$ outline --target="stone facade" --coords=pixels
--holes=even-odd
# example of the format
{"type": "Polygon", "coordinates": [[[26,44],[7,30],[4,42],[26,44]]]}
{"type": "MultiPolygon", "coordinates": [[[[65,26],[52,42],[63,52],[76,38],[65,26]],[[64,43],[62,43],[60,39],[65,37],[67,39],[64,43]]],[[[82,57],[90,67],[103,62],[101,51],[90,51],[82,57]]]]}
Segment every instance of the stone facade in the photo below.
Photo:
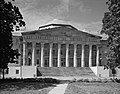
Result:
{"type": "MultiPolygon", "coordinates": [[[[44,67],[86,67],[95,66],[99,66],[99,59],[100,47],[101,43],[100,41],[101,37],[89,34],[78,30],[69,25],[59,26],[58,24],[58,27],[52,28],[44,29],[45,27],[40,30],[40,29],[35,31],[25,32],[22,33],[23,41],[23,65],[34,66],[39,65],[37,66],[44,67]]],[[[47,27],[49,27],[48,25],[47,27]]]]}
{"type": "MultiPolygon", "coordinates": [[[[16,49],[16,47],[19,51],[21,55],[18,60],[18,62],[22,69],[26,69],[25,68],[26,65],[27,69],[31,66],[33,68],[33,67],[36,68],[35,66],[40,67],[96,67],[103,66],[106,62],[105,54],[108,48],[107,47],[106,42],[105,40],[101,40],[102,37],[94,35],[81,31],[77,30],[77,29],[70,25],[56,24],[52,24],[45,26],[41,27],[37,30],[34,31],[22,32],[20,36],[13,35],[13,48],[16,49]]],[[[31,70],[31,74],[36,75],[35,69],[33,69],[33,70],[33,74],[31,70]]],[[[97,69],[92,69],[95,70],[97,69]]]]}

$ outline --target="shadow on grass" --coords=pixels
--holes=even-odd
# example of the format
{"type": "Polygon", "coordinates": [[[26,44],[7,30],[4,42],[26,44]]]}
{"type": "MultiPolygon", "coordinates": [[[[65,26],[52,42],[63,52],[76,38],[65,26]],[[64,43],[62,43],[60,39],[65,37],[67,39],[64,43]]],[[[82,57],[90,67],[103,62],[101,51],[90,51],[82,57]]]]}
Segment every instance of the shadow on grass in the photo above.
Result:
{"type": "Polygon", "coordinates": [[[28,90],[37,90],[50,87],[55,87],[57,83],[58,85],[60,82],[60,81],[55,79],[49,78],[39,78],[35,79],[37,78],[33,79],[35,78],[31,78],[29,79],[3,79],[5,80],[1,79],[0,80],[0,92],[1,90],[4,91],[9,91],[22,90],[22,89],[25,90],[23,89],[28,90]]]}

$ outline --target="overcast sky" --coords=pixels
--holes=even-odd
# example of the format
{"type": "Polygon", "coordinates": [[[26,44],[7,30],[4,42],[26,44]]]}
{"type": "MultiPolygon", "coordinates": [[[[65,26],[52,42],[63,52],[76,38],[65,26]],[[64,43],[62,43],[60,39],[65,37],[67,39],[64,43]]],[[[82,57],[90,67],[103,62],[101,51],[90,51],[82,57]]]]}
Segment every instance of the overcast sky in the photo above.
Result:
{"type": "Polygon", "coordinates": [[[56,21],[63,20],[63,22],[69,23],[73,25],[77,28],[80,29],[87,29],[85,30],[97,32],[99,31],[101,27],[101,23],[104,13],[105,12],[107,11],[106,0],[16,0],[15,2],[11,2],[13,3],[19,7],[22,14],[26,23],[27,30],[33,30],[38,29],[39,26],[44,25],[48,23],[56,21]],[[57,20],[58,19],[60,20],[57,20]]]}

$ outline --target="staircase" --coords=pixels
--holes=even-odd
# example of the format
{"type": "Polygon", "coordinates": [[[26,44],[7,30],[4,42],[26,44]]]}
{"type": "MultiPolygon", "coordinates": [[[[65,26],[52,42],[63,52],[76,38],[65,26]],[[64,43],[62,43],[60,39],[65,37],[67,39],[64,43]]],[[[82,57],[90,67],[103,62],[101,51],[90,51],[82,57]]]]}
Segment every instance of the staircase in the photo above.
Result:
{"type": "Polygon", "coordinates": [[[95,77],[95,75],[92,70],[88,67],[38,67],[37,70],[37,76],[61,76],[65,77],[72,76],[88,76],[93,77],[91,76],[95,77]]]}

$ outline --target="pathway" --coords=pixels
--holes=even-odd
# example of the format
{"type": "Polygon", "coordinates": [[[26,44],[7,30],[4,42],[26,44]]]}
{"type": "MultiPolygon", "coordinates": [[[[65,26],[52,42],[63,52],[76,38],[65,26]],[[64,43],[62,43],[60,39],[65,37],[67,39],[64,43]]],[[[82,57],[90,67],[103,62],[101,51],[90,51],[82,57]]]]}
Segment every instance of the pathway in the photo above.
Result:
{"type": "Polygon", "coordinates": [[[69,84],[58,84],[60,85],[56,85],[58,86],[56,87],[49,92],[48,94],[64,94],[66,89],[68,85],[69,84]]]}

